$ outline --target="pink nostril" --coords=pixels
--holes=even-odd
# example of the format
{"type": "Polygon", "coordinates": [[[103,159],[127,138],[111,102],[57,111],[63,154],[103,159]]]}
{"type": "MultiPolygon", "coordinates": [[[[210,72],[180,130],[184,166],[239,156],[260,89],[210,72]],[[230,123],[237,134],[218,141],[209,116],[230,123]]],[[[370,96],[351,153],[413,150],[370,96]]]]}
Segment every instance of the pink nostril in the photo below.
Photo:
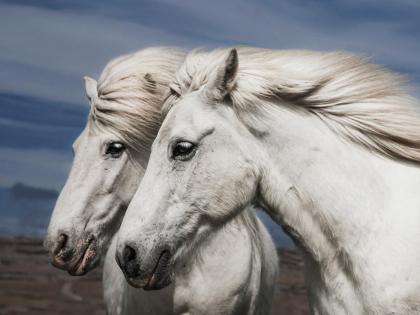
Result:
{"type": "Polygon", "coordinates": [[[65,251],[68,240],[68,236],[65,234],[61,234],[58,238],[52,251],[52,262],[51,260],[52,265],[60,269],[66,269],[67,267],[67,262],[71,256],[69,251],[65,251]]]}
{"type": "Polygon", "coordinates": [[[58,238],[58,239],[53,249],[53,253],[55,257],[66,245],[68,238],[69,237],[65,234],[61,234],[58,238]]]}

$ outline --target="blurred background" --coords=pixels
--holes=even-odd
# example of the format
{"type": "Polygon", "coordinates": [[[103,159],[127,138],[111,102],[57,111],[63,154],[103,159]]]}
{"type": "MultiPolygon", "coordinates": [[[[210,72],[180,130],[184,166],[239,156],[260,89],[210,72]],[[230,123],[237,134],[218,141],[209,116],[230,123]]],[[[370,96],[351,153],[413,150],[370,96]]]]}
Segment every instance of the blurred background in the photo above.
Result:
{"type": "MultiPolygon", "coordinates": [[[[173,45],[188,48],[233,45],[251,45],[263,47],[288,49],[347,50],[367,55],[374,61],[406,75],[413,87],[411,93],[420,97],[420,0],[387,1],[383,0],[285,0],[228,0],[199,1],[195,0],[141,0],[102,1],[68,0],[0,0],[0,236],[23,236],[40,238],[44,235],[53,206],[71,165],[71,144],[84,126],[88,111],[82,76],[87,75],[97,78],[107,62],[116,56],[154,45],[173,45]]],[[[292,242],[264,216],[278,246],[292,248],[292,242]]]]}

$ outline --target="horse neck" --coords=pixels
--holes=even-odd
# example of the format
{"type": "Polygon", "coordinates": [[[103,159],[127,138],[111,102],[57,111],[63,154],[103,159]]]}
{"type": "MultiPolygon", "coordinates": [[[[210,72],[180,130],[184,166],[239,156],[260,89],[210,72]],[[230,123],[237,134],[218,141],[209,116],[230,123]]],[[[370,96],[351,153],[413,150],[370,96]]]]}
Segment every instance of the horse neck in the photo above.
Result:
{"type": "Polygon", "coordinates": [[[203,271],[214,264],[220,266],[220,260],[228,259],[237,260],[236,263],[228,264],[225,261],[223,264],[234,272],[237,264],[251,266],[260,265],[261,257],[261,248],[264,238],[261,232],[261,228],[255,214],[256,210],[249,206],[227,222],[217,227],[207,235],[205,239],[201,240],[193,254],[188,262],[188,266],[199,266],[203,271]]]}
{"type": "MultiPolygon", "coordinates": [[[[190,296],[190,290],[194,291],[195,297],[200,296],[217,301],[227,301],[231,302],[236,300],[241,314],[266,314],[270,308],[273,291],[272,280],[277,274],[277,257],[274,245],[268,233],[257,218],[253,207],[248,207],[236,216],[210,233],[206,239],[202,240],[188,262],[182,269],[177,269],[175,276],[175,298],[178,303],[183,300],[181,296],[190,296]],[[205,287],[201,286],[203,281],[207,283],[205,287]],[[203,288],[197,292],[197,287],[203,288]]],[[[187,299],[187,304],[195,302],[187,299]]]]}
{"type": "MultiPolygon", "coordinates": [[[[420,226],[420,201],[414,187],[419,187],[420,172],[418,167],[405,165],[374,154],[338,136],[320,119],[314,115],[304,115],[288,109],[278,111],[270,123],[273,128],[260,139],[258,144],[263,154],[259,158],[262,177],[259,187],[259,200],[274,220],[281,224],[305,254],[310,294],[322,313],[331,314],[321,306],[324,302],[331,307],[332,291],[337,305],[336,314],[343,307],[350,313],[350,309],[365,313],[369,305],[382,305],[382,299],[390,301],[408,291],[392,285],[397,269],[401,278],[409,277],[420,256],[419,251],[414,249],[420,245],[417,237],[420,226]],[[391,286],[383,297],[383,287],[391,286]]],[[[412,285],[405,284],[405,288],[414,286],[420,280],[417,276],[412,285]]]]}

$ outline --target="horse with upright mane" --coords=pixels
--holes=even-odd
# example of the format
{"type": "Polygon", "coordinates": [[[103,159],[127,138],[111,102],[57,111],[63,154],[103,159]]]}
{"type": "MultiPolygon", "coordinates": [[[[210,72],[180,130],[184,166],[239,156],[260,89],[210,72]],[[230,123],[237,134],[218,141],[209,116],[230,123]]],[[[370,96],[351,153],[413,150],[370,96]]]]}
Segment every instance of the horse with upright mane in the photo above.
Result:
{"type": "Polygon", "coordinates": [[[140,272],[150,262],[136,257],[155,257],[154,247],[158,244],[169,251],[171,257],[176,257],[179,249],[178,238],[185,237],[186,224],[191,235],[197,235],[212,222],[226,222],[240,212],[244,205],[252,203],[262,206],[273,219],[287,231],[304,253],[307,285],[312,312],[316,314],[418,314],[420,310],[420,179],[420,116],[417,108],[418,102],[407,94],[401,77],[360,57],[345,52],[286,51],[243,47],[236,49],[220,49],[212,51],[193,51],[187,57],[170,86],[171,91],[166,100],[163,111],[164,121],[154,142],[146,173],[128,209],[120,230],[117,247],[118,255],[122,255],[126,244],[133,244],[134,222],[140,222],[144,236],[137,236],[135,262],[140,272]]]}
{"type": "MultiPolygon", "coordinates": [[[[106,308],[108,314],[232,314],[267,314],[270,310],[276,282],[278,266],[275,247],[266,229],[256,217],[252,205],[247,205],[241,214],[222,224],[217,225],[199,239],[184,239],[185,253],[178,258],[179,266],[172,274],[165,271],[165,257],[161,257],[149,280],[142,286],[148,290],[162,290],[150,292],[132,288],[126,281],[115,260],[115,238],[108,250],[109,243],[117,232],[126,209],[144,173],[153,141],[161,124],[160,109],[170,81],[174,79],[175,71],[185,56],[184,52],[173,48],[162,47],[147,49],[115,59],[106,66],[98,82],[86,76],[86,91],[91,107],[86,127],[73,145],[74,159],[72,170],[56,204],[50,223],[46,244],[50,248],[53,263],[56,267],[66,270],[73,275],[82,275],[95,268],[107,250],[103,275],[103,285],[106,308]]],[[[124,270],[130,283],[139,286],[130,279],[138,270],[127,266],[124,270]]],[[[129,248],[121,261],[128,259],[132,253],[129,248]]],[[[136,232],[143,233],[139,225],[136,232]]]]}

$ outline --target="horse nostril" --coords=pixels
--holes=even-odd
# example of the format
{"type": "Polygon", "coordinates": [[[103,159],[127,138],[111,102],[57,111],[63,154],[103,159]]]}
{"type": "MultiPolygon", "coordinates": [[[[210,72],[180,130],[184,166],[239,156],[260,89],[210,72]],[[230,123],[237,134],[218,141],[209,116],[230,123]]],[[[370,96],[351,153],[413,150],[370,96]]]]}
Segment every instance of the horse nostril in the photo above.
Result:
{"type": "Polygon", "coordinates": [[[66,245],[68,240],[68,236],[65,234],[60,234],[60,236],[58,238],[53,250],[53,254],[56,255],[63,249],[64,249],[66,245]]]}
{"type": "Polygon", "coordinates": [[[120,266],[128,277],[135,277],[138,275],[139,271],[139,265],[136,260],[137,256],[135,249],[130,246],[126,245],[124,248],[120,257],[117,256],[117,262],[118,262],[120,266]]]}
{"type": "Polygon", "coordinates": [[[56,241],[52,250],[52,260],[51,262],[55,267],[66,270],[68,261],[71,259],[72,255],[72,251],[67,248],[69,239],[67,235],[65,234],[61,234],[56,241]]]}
{"type": "Polygon", "coordinates": [[[127,245],[126,245],[123,251],[123,263],[125,264],[131,261],[136,259],[136,254],[135,250],[131,247],[127,245]]]}

